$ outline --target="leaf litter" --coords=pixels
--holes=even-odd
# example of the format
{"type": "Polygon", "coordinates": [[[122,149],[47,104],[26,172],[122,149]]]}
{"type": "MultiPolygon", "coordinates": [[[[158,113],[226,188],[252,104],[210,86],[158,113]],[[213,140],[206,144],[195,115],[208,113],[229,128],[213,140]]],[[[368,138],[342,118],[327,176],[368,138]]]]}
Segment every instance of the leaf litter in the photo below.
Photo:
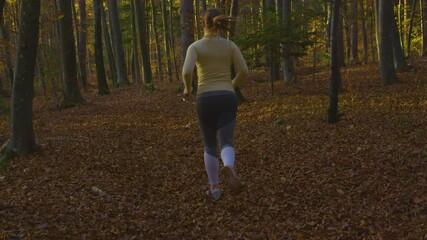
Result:
{"type": "MultiPolygon", "coordinates": [[[[87,94],[87,103],[75,108],[53,112],[40,98],[35,101],[35,129],[37,141],[43,148],[40,152],[13,160],[6,172],[0,173],[0,238],[69,239],[79,238],[100,239],[297,239],[320,238],[326,239],[397,238],[420,239],[427,238],[427,83],[426,66],[419,65],[418,70],[398,74],[400,83],[388,87],[379,82],[378,68],[374,66],[358,66],[342,69],[344,91],[340,96],[340,110],[344,115],[339,123],[332,125],[326,123],[328,72],[306,74],[301,71],[298,85],[275,84],[275,93],[271,96],[267,82],[260,81],[263,75],[252,75],[243,90],[248,100],[239,109],[235,139],[237,172],[247,187],[246,191],[234,197],[225,189],[222,198],[215,202],[208,201],[201,194],[207,181],[202,160],[203,146],[195,115],[194,97],[184,98],[172,90],[180,83],[159,84],[157,92],[140,95],[135,87],[115,89],[110,96],[98,97],[94,94],[87,94]]],[[[2,122],[0,136],[6,139],[8,122],[2,122]]]]}

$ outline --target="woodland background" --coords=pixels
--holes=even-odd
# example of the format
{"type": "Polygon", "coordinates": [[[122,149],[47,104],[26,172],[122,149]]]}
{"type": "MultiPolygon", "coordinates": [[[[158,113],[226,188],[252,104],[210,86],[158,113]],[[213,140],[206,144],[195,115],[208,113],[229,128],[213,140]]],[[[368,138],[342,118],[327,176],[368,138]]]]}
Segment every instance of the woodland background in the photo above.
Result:
{"type": "Polygon", "coordinates": [[[368,0],[303,1],[273,0],[258,1],[128,0],[75,0],[48,1],[44,0],[0,1],[0,142],[5,143],[1,150],[0,173],[0,239],[68,239],[77,238],[102,239],[174,239],[178,238],[235,239],[427,239],[427,39],[426,30],[427,2],[423,0],[372,1],[368,0]],[[199,19],[204,9],[217,6],[224,14],[235,16],[237,20],[230,33],[221,35],[236,42],[241,49],[250,69],[249,81],[238,91],[240,102],[236,134],[237,172],[248,188],[242,194],[232,197],[225,188],[223,197],[214,203],[201,195],[207,182],[202,159],[203,146],[195,115],[195,96],[183,97],[180,71],[188,45],[204,36],[199,19]]]}

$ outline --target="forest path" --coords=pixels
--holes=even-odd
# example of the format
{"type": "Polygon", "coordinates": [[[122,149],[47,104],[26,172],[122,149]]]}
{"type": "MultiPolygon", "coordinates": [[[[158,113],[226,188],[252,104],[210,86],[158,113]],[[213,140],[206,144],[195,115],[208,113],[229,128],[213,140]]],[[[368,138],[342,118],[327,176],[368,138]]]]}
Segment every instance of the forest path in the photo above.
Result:
{"type": "MultiPolygon", "coordinates": [[[[287,86],[277,83],[274,97],[270,96],[267,84],[250,81],[244,91],[249,101],[239,107],[238,124],[236,131],[237,172],[248,188],[241,195],[231,196],[226,189],[218,203],[203,199],[202,190],[207,181],[202,161],[203,147],[195,115],[194,96],[185,100],[170,87],[142,95],[133,87],[114,90],[110,96],[99,97],[89,94],[87,103],[76,108],[54,111],[37,101],[35,112],[35,128],[37,141],[43,149],[34,155],[13,160],[6,172],[0,174],[0,237],[20,238],[65,239],[77,238],[152,239],[246,238],[251,239],[322,238],[361,238],[371,236],[378,238],[410,238],[419,239],[427,236],[427,109],[427,77],[425,67],[411,72],[399,74],[402,83],[389,86],[381,85],[376,67],[360,66],[342,70],[345,91],[340,98],[340,110],[345,114],[339,123],[332,125],[326,124],[327,94],[327,72],[302,76],[297,86],[287,86]],[[103,190],[105,195],[94,195],[94,188],[103,190]]],[[[254,74],[252,80],[261,77],[254,74]]]]}

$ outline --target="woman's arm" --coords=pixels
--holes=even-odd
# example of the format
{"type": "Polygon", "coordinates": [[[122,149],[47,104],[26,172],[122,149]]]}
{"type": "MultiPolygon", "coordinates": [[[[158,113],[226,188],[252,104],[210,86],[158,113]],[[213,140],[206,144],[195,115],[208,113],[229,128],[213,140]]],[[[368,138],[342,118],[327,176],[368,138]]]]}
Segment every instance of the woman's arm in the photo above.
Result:
{"type": "Polygon", "coordinates": [[[232,45],[233,51],[233,62],[237,70],[237,73],[235,77],[232,81],[233,87],[236,88],[240,86],[247,79],[249,71],[247,65],[243,56],[240,50],[237,46],[237,45],[233,43],[232,45]]]}
{"type": "Polygon", "coordinates": [[[197,59],[197,55],[195,47],[191,44],[187,50],[186,56],[183,67],[182,74],[185,89],[184,90],[184,94],[190,94],[192,90],[192,75],[197,59]]]}

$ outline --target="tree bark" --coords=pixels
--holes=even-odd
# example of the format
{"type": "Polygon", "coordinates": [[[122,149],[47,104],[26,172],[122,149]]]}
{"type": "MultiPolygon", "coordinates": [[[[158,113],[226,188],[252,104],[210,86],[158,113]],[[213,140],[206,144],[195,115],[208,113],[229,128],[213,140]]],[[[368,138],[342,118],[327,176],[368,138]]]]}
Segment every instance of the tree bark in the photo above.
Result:
{"type": "Polygon", "coordinates": [[[142,57],[144,74],[144,83],[147,90],[151,90],[153,89],[152,82],[152,72],[150,60],[150,53],[147,42],[148,38],[147,36],[145,14],[145,0],[135,0],[135,5],[136,15],[138,30],[139,35],[140,47],[142,53],[142,57]]]}
{"type": "Polygon", "coordinates": [[[406,69],[406,62],[403,49],[402,48],[398,29],[397,24],[393,15],[388,24],[391,26],[392,33],[392,37],[393,57],[395,70],[400,71],[402,71],[406,69]]]}
{"type": "Polygon", "coordinates": [[[102,40],[102,33],[101,10],[101,0],[93,0],[94,14],[94,39],[95,57],[97,77],[98,87],[98,95],[109,95],[109,90],[107,82],[103,57],[102,40]]]}
{"type": "Polygon", "coordinates": [[[61,16],[64,16],[59,19],[59,24],[61,43],[61,47],[62,69],[64,84],[64,98],[63,107],[71,107],[79,104],[84,101],[77,83],[76,53],[74,37],[72,24],[71,7],[71,0],[58,0],[58,8],[61,16]]]}
{"type": "Polygon", "coordinates": [[[120,26],[119,16],[119,12],[117,4],[117,0],[108,0],[108,7],[112,32],[112,36],[115,56],[117,75],[117,85],[122,86],[129,84],[127,74],[125,59],[125,55],[123,47],[122,34],[120,26]]]}
{"type": "MultiPolygon", "coordinates": [[[[296,77],[294,63],[291,56],[291,47],[289,44],[285,43],[283,46],[284,56],[283,66],[284,82],[287,83],[296,83],[296,77]]],[[[283,20],[285,28],[286,29],[290,27],[291,21],[291,1],[289,0],[284,0],[283,3],[283,20]]]]}
{"type": "Polygon", "coordinates": [[[359,63],[358,54],[358,7],[357,0],[351,0],[351,8],[350,12],[351,18],[350,16],[351,22],[351,27],[350,25],[351,31],[351,61],[354,65],[359,63]]]}
{"type": "Polygon", "coordinates": [[[416,0],[413,0],[412,5],[412,7],[410,19],[409,28],[407,40],[407,57],[411,56],[410,55],[411,49],[412,36],[412,33],[414,18],[416,7],[416,0]]]}
{"type": "Polygon", "coordinates": [[[391,19],[394,18],[393,13],[393,2],[386,0],[379,0],[379,34],[379,39],[380,61],[380,69],[381,77],[382,81],[386,84],[391,84],[397,82],[396,72],[395,72],[392,47],[393,47],[392,41],[393,37],[392,35],[393,33],[390,22],[391,19]]]}
{"type": "Polygon", "coordinates": [[[5,44],[4,50],[4,54],[6,66],[6,75],[8,79],[10,85],[10,89],[12,89],[14,76],[14,72],[11,55],[10,46],[10,38],[8,30],[5,25],[4,16],[4,11],[6,4],[6,0],[0,0],[0,38],[5,44]]]}
{"type": "MultiPolygon", "coordinates": [[[[186,55],[188,47],[194,42],[194,14],[193,1],[191,0],[181,0],[180,3],[180,16],[181,38],[181,58],[182,62],[184,62],[186,55]]],[[[192,82],[193,86],[193,91],[194,93],[197,89],[197,83],[198,82],[194,81],[192,82]]]]}
{"type": "Polygon", "coordinates": [[[169,82],[172,81],[172,71],[173,71],[172,67],[171,56],[169,32],[168,18],[166,0],[162,1],[161,0],[162,13],[163,33],[164,47],[165,47],[167,74],[167,79],[169,82]]]}
{"type": "Polygon", "coordinates": [[[422,56],[427,56],[427,0],[422,0],[422,19],[421,17],[422,23],[422,39],[423,45],[422,52],[422,56]]]}
{"type": "Polygon", "coordinates": [[[157,29],[157,14],[156,7],[154,3],[154,0],[151,0],[152,18],[152,27],[155,41],[156,51],[157,70],[159,78],[160,79],[162,80],[163,78],[162,64],[161,57],[162,53],[161,52],[159,36],[157,29]]]}
{"type": "Polygon", "coordinates": [[[20,20],[19,37],[17,51],[16,69],[13,87],[11,119],[11,135],[8,147],[11,152],[18,155],[29,154],[35,151],[37,147],[35,140],[33,125],[33,109],[34,87],[33,87],[38,46],[39,32],[40,0],[22,0],[20,7],[20,20]]]}
{"type": "Polygon", "coordinates": [[[100,11],[101,9],[101,16],[103,32],[105,42],[105,46],[107,53],[109,61],[109,65],[111,77],[111,79],[113,86],[117,86],[117,72],[116,63],[115,59],[111,42],[111,39],[107,22],[107,17],[105,13],[105,9],[101,3],[100,11]]]}
{"type": "Polygon", "coordinates": [[[362,59],[364,64],[368,64],[368,54],[369,50],[368,43],[367,31],[366,22],[366,12],[364,4],[364,0],[360,0],[360,9],[362,17],[361,20],[362,41],[363,47],[362,55],[362,59]]]}
{"type": "Polygon", "coordinates": [[[329,98],[328,119],[328,123],[335,123],[339,121],[338,108],[338,101],[340,86],[341,79],[340,72],[340,65],[338,61],[338,43],[337,39],[338,33],[337,31],[339,30],[338,26],[340,6],[340,0],[334,0],[333,12],[332,16],[333,16],[331,24],[331,49],[330,72],[329,98]]]}
{"type": "Polygon", "coordinates": [[[133,66],[132,71],[136,85],[139,86],[141,85],[141,77],[139,60],[138,43],[137,30],[135,9],[135,5],[133,0],[130,2],[131,12],[131,18],[132,38],[132,44],[133,52],[132,59],[133,57],[132,66],[133,66]]]}
{"type": "Polygon", "coordinates": [[[87,63],[87,34],[86,13],[86,0],[79,0],[80,25],[79,44],[78,48],[79,52],[79,60],[80,74],[83,87],[87,88],[87,67],[86,69],[87,63]]]}

